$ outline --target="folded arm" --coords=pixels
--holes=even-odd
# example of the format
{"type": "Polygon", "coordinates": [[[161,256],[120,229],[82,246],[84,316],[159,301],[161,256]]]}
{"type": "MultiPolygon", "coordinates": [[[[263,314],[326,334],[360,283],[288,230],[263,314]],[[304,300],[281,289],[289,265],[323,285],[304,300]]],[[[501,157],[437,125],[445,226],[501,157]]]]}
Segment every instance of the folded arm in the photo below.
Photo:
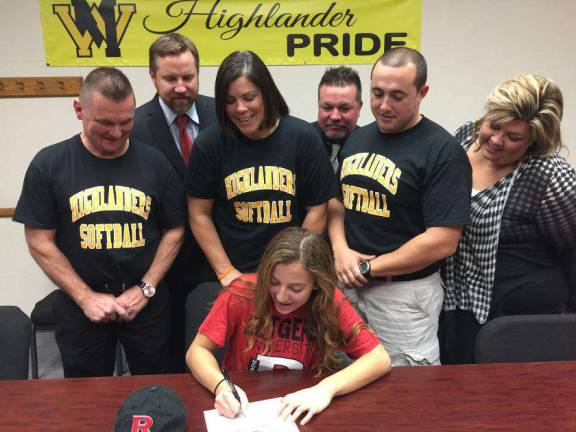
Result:
{"type": "Polygon", "coordinates": [[[371,275],[375,277],[380,277],[400,275],[415,272],[423,269],[451,255],[456,251],[462,231],[462,225],[457,226],[441,227],[432,227],[428,228],[422,233],[413,238],[397,249],[392,252],[381,255],[371,261],[371,275]]]}
{"type": "Polygon", "coordinates": [[[406,274],[418,271],[453,254],[456,250],[462,231],[462,225],[443,227],[429,227],[422,233],[416,236],[394,251],[376,257],[362,254],[349,248],[346,239],[344,227],[344,206],[338,199],[332,199],[329,204],[329,233],[335,257],[335,264],[338,278],[342,285],[349,288],[360,287],[366,284],[367,280],[360,274],[358,263],[363,260],[371,260],[371,277],[382,277],[406,274]]]}

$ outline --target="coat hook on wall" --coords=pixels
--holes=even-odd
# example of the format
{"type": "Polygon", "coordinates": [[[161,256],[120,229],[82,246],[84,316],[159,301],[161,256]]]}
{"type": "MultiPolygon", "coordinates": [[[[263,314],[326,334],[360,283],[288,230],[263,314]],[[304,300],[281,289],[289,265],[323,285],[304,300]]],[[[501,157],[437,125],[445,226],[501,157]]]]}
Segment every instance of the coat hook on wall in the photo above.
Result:
{"type": "Polygon", "coordinates": [[[33,77],[0,77],[0,98],[43,97],[71,97],[78,96],[82,83],[82,77],[45,77],[41,76],[33,77]]]}

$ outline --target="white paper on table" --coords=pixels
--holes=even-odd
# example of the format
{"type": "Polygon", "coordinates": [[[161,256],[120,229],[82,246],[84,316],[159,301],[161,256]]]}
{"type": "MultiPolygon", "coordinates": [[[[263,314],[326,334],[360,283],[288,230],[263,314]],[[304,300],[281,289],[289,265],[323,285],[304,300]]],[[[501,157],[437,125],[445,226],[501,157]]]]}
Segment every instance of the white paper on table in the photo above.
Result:
{"type": "Polygon", "coordinates": [[[248,409],[242,415],[232,419],[227,418],[219,414],[215,410],[204,411],[204,415],[208,432],[298,432],[299,430],[295,423],[291,421],[284,421],[277,416],[281,406],[280,402],[282,398],[276,398],[252,402],[250,402],[248,409]]]}

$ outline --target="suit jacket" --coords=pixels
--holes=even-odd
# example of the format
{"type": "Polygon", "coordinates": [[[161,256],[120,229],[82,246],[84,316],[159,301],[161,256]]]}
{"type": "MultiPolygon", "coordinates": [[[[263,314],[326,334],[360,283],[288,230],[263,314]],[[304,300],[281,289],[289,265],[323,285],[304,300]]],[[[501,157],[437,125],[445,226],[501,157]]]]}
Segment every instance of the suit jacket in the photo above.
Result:
{"type": "MultiPolygon", "coordinates": [[[[154,146],[163,152],[183,181],[186,174],[186,167],[176,144],[170,131],[159,102],[157,94],[153,99],[136,109],[133,132],[132,130],[132,137],[147,144],[154,146]]],[[[196,108],[199,119],[199,130],[200,132],[208,126],[216,121],[214,98],[202,95],[198,95],[196,99],[196,108]]]]}
{"type": "MultiPolygon", "coordinates": [[[[183,195],[184,200],[184,181],[186,174],[186,167],[172,135],[159,102],[159,98],[157,94],[153,99],[136,109],[132,137],[142,142],[157,148],[164,154],[181,180],[183,195]]],[[[174,285],[184,285],[188,287],[197,283],[198,266],[202,267],[203,275],[201,279],[212,278],[212,274],[206,275],[206,271],[212,273],[206,260],[192,235],[188,224],[186,224],[186,232],[185,241],[179,254],[166,278],[168,285],[175,289],[174,285]]],[[[211,124],[217,121],[214,102],[214,98],[202,95],[198,95],[195,102],[199,120],[199,132],[211,124]]]]}

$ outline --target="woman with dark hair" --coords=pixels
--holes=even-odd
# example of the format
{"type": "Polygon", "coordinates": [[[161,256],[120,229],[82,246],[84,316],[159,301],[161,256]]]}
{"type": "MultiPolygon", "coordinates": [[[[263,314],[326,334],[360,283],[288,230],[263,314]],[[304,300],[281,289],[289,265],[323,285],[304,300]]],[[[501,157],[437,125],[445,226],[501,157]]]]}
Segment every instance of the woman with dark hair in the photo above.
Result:
{"type": "Polygon", "coordinates": [[[305,424],[313,415],[320,412],[329,405],[333,397],[351,392],[369,383],[390,371],[390,358],[373,333],[362,320],[341,292],[336,287],[336,275],[330,248],[320,236],[302,228],[290,227],[276,235],[265,250],[257,275],[242,275],[221,293],[201,327],[187,354],[187,363],[195,378],[204,386],[215,393],[215,407],[219,413],[228,417],[235,417],[248,403],[245,393],[238,387],[241,403],[235,400],[231,388],[223,381],[223,375],[212,352],[217,348],[227,346],[223,366],[231,370],[273,370],[277,367],[312,370],[318,375],[339,370],[339,361],[335,349],[341,349],[357,361],[325,378],[315,386],[284,396],[281,416],[296,420],[302,413],[307,412],[301,424],[305,424]]]}
{"type": "Polygon", "coordinates": [[[225,58],[218,71],[215,86],[215,94],[218,123],[207,129],[196,138],[189,163],[186,183],[190,224],[194,235],[224,287],[242,273],[255,270],[266,245],[275,234],[287,226],[300,225],[318,233],[323,232],[326,223],[327,201],[336,195],[337,186],[330,162],[315,131],[308,123],[288,115],[289,109],[262,60],[251,51],[237,51],[225,58]]]}
{"type": "Polygon", "coordinates": [[[559,153],[562,147],[560,126],[563,112],[563,98],[559,87],[547,77],[525,74],[499,84],[488,98],[484,114],[478,121],[467,123],[457,131],[456,137],[467,152],[473,170],[472,223],[465,227],[456,253],[447,259],[443,271],[443,283],[445,291],[444,310],[441,321],[442,363],[473,363],[476,335],[486,321],[503,315],[564,313],[570,299],[570,287],[576,290],[576,172],[559,153]]]}

